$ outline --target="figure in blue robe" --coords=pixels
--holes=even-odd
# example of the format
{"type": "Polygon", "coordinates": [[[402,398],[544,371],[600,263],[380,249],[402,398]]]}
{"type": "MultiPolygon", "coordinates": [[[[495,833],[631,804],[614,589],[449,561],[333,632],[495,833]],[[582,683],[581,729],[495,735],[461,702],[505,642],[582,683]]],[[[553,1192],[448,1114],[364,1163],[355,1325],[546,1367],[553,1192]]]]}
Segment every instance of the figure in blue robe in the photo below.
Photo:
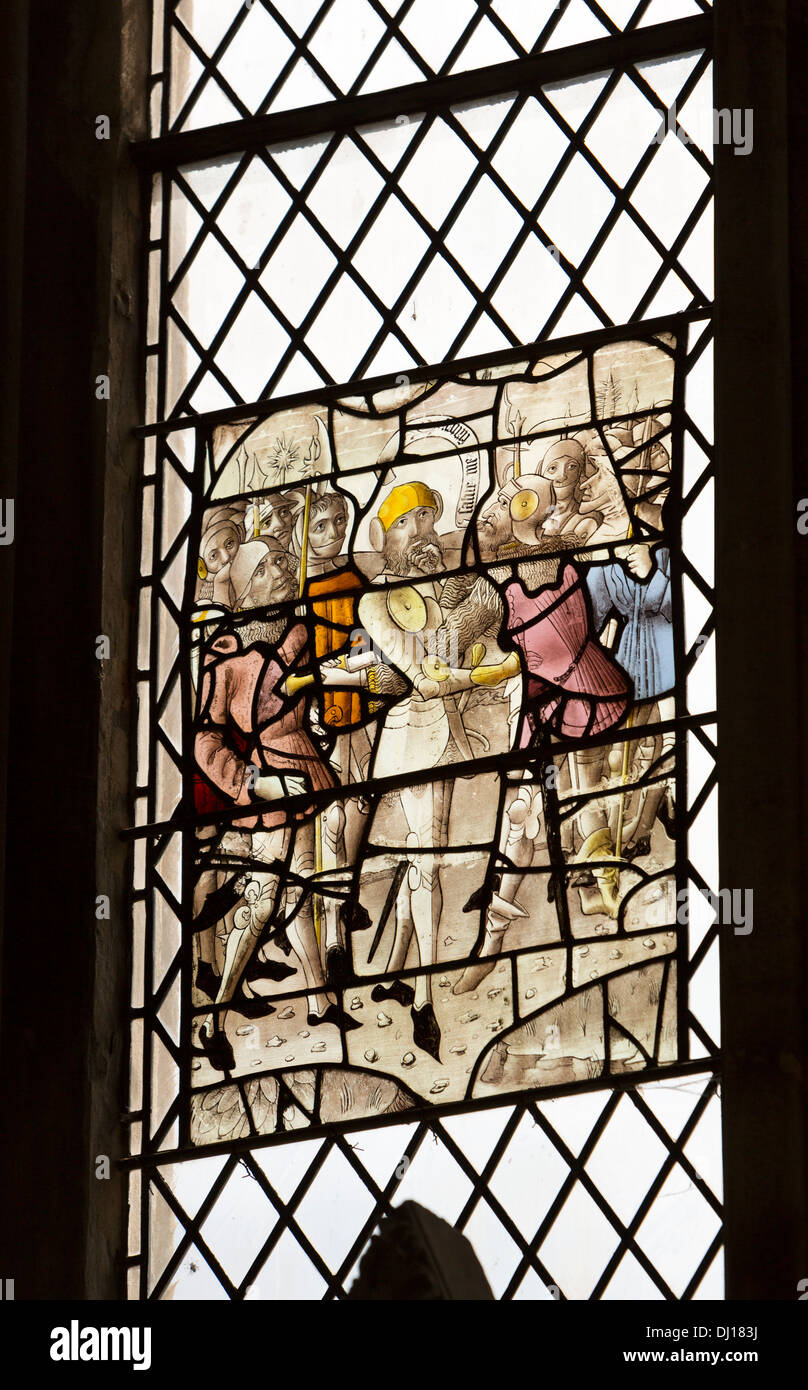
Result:
{"type": "MultiPolygon", "coordinates": [[[[648,717],[649,706],[659,702],[659,717],[664,721],[673,719],[675,711],[672,693],[675,682],[670,550],[662,545],[651,551],[644,543],[629,552],[625,561],[591,566],[585,578],[593,606],[594,631],[601,633],[608,619],[617,618],[623,623],[615,655],[620,666],[633,679],[635,707],[645,705],[645,711],[637,711],[640,724],[648,717]],[[645,577],[639,577],[650,561],[651,569],[645,577]]],[[[675,836],[673,789],[668,779],[651,783],[646,792],[638,818],[628,830],[620,851],[627,861],[650,854],[651,834],[655,819],[659,818],[670,840],[675,836]]],[[[640,777],[649,770],[656,756],[663,767],[672,754],[676,737],[670,728],[659,737],[657,749],[653,738],[642,739],[636,757],[640,777]]]]}
{"type": "Polygon", "coordinates": [[[633,680],[636,702],[655,700],[672,691],[675,682],[670,565],[670,553],[667,547],[659,547],[652,554],[653,569],[647,579],[636,578],[621,561],[592,566],[585,577],[592,602],[595,632],[601,632],[609,617],[625,619],[615,654],[618,663],[633,680]]]}

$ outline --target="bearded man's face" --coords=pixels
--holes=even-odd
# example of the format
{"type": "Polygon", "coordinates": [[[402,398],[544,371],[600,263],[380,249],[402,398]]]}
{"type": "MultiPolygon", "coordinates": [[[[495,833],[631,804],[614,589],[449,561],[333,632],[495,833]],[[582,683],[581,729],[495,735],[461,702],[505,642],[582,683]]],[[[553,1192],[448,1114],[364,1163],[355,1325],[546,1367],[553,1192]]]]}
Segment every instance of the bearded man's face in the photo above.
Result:
{"type": "Polygon", "coordinates": [[[509,497],[501,491],[483,512],[478,521],[478,535],[483,559],[494,559],[499,549],[513,541],[513,533],[509,502],[509,497]]]}
{"type": "Polygon", "coordinates": [[[435,530],[435,512],[433,508],[422,507],[412,509],[392,523],[385,536],[384,559],[386,571],[402,577],[433,574],[444,569],[442,543],[435,530]]]}

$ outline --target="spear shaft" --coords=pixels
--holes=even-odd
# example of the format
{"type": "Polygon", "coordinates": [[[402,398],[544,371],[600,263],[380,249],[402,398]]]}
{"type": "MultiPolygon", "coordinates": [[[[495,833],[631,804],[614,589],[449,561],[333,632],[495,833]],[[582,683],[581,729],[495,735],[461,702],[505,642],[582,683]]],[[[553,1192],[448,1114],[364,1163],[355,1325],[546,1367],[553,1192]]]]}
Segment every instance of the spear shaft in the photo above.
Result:
{"type": "MultiPolygon", "coordinates": [[[[305,494],[299,576],[298,597],[303,598],[305,590],[307,574],[307,562],[312,484],[309,482],[306,487],[305,494]]],[[[319,877],[322,870],[322,830],[321,817],[317,814],[314,819],[315,859],[315,876],[319,877]]],[[[312,893],[312,907],[316,939],[319,947],[322,933],[322,902],[320,896],[312,893]]]]}
{"type": "Polygon", "coordinates": [[[307,556],[310,519],[311,489],[311,483],[307,483],[305,495],[299,579],[299,592],[298,597],[302,598],[304,593],[307,575],[307,556]]]}

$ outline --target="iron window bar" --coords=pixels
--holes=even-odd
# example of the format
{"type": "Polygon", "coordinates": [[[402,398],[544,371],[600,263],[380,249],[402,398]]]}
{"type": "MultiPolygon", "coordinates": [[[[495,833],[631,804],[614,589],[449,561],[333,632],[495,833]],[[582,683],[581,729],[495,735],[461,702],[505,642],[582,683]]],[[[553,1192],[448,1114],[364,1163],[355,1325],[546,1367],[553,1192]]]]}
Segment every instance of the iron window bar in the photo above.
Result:
{"type": "Polygon", "coordinates": [[[574,79],[601,71],[617,69],[698,49],[713,49],[713,15],[704,14],[590,41],[483,68],[357,96],[343,97],[306,107],[236,120],[194,130],[174,132],[130,144],[131,157],[140,168],[154,172],[299,138],[346,130],[407,115],[574,79]]]}

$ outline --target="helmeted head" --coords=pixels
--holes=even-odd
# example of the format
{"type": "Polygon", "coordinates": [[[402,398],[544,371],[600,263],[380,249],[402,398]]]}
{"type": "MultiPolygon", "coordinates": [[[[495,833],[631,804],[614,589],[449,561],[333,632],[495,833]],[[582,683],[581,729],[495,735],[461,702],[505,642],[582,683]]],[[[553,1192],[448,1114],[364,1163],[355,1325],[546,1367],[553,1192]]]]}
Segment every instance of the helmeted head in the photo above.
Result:
{"type": "Polygon", "coordinates": [[[288,550],[278,541],[271,537],[260,537],[241,546],[231,566],[230,578],[234,596],[234,608],[239,609],[251,609],[279,604],[296,596],[296,583],[288,550]]]}
{"type": "Polygon", "coordinates": [[[261,535],[276,539],[284,546],[288,546],[292,536],[295,519],[302,505],[302,498],[300,493],[294,490],[272,493],[260,501],[260,521],[261,535]]]}
{"type": "Polygon", "coordinates": [[[379,508],[378,515],[370,522],[370,542],[374,549],[383,555],[386,571],[402,576],[433,573],[443,568],[443,546],[434,526],[442,514],[443,504],[440,494],[422,482],[412,482],[395,486],[379,508]]]}
{"type": "Polygon", "coordinates": [[[550,481],[559,490],[567,492],[575,489],[583,478],[593,471],[588,462],[586,452],[582,444],[575,438],[561,439],[553,444],[544,455],[539,470],[540,476],[550,481]]]}
{"type": "Polygon", "coordinates": [[[492,559],[502,547],[514,540],[525,545],[537,545],[546,531],[551,531],[556,498],[554,484],[539,475],[521,475],[504,483],[491,503],[482,514],[479,524],[479,533],[484,554],[492,559]]]}
{"type": "Polygon", "coordinates": [[[552,525],[557,496],[553,483],[540,475],[524,475],[510,481],[506,486],[509,492],[509,506],[513,535],[521,544],[532,545],[538,543],[545,531],[553,531],[552,525]]]}

